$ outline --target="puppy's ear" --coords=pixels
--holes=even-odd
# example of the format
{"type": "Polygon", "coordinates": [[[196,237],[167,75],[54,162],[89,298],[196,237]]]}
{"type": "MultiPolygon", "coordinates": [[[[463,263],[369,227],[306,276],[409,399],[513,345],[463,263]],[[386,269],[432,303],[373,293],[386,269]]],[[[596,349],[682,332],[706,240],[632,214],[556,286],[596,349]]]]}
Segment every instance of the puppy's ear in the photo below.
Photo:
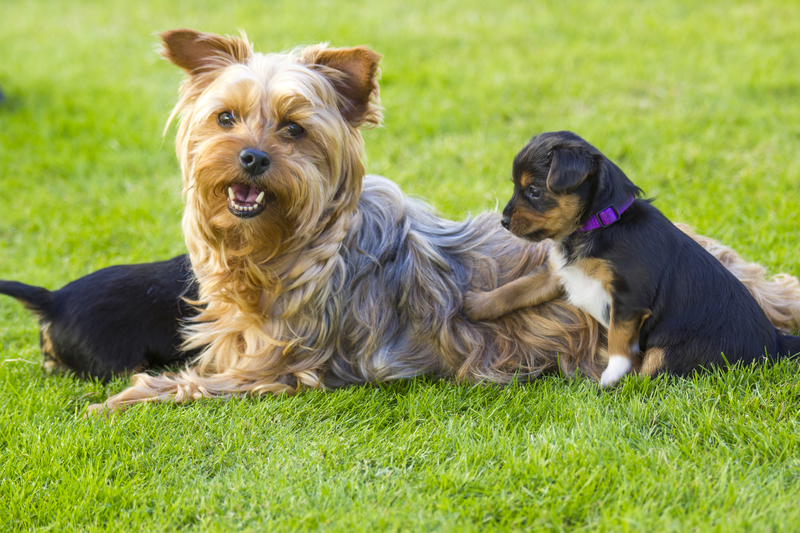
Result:
{"type": "Polygon", "coordinates": [[[596,171],[596,165],[594,159],[585,151],[567,148],[554,150],[552,153],[552,160],[547,179],[547,186],[552,192],[559,193],[569,192],[579,186],[588,176],[596,171]]]}
{"type": "Polygon", "coordinates": [[[355,127],[365,125],[376,126],[380,124],[382,118],[380,105],[378,80],[380,71],[378,67],[381,56],[367,47],[341,48],[328,49],[323,45],[315,45],[305,49],[302,54],[302,61],[326,76],[333,84],[335,89],[340,96],[340,110],[346,121],[355,127]]]}
{"type": "Polygon", "coordinates": [[[203,33],[189,29],[182,28],[163,32],[158,34],[164,47],[159,51],[163,57],[193,76],[212,71],[234,63],[243,63],[253,54],[252,49],[243,32],[241,37],[229,37],[208,33],[203,33]]]}

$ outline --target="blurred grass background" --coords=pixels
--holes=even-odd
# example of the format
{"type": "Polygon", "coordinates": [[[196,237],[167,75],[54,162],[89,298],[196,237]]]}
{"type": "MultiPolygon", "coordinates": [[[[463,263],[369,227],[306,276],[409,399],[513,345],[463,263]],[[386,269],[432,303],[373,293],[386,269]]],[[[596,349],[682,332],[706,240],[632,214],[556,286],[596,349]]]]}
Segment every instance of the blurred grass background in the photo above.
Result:
{"type": "MultiPolygon", "coordinates": [[[[0,36],[0,85],[7,99],[0,106],[0,277],[53,287],[110,264],[157,260],[181,253],[179,171],[172,149],[173,133],[160,137],[182,75],[156,54],[155,32],[182,26],[220,33],[246,31],[258,50],[268,52],[325,40],[336,46],[367,44],[382,54],[385,127],[365,133],[369,171],[387,176],[453,218],[506,203],[512,158],[532,134],[569,128],[593,143],[627,172],[668,216],[721,240],[774,272],[800,273],[800,189],[800,6],[794,1],[537,2],[421,1],[387,2],[230,1],[226,2],[3,0],[0,36]]],[[[797,363],[676,382],[633,383],[619,392],[596,396],[589,385],[551,378],[533,386],[499,391],[416,381],[380,389],[350,389],[332,394],[308,393],[292,399],[202,403],[176,410],[163,405],[133,411],[111,426],[79,418],[85,405],[125,386],[125,379],[107,386],[40,374],[36,323],[18,304],[4,297],[0,309],[0,529],[227,529],[233,525],[258,529],[450,530],[527,528],[560,529],[777,529],[798,521],[799,478],[797,363]]]]}

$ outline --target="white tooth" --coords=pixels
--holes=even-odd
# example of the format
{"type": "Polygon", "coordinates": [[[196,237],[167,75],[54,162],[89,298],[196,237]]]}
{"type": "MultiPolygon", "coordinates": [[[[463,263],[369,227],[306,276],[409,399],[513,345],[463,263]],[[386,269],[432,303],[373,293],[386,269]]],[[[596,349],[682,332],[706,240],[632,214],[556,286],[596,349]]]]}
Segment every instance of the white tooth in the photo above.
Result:
{"type": "Polygon", "coordinates": [[[228,193],[231,200],[235,200],[235,196],[231,186],[228,189],[228,193]]]}
{"type": "Polygon", "coordinates": [[[258,196],[256,200],[256,204],[261,203],[265,195],[265,194],[262,190],[258,196]]]}

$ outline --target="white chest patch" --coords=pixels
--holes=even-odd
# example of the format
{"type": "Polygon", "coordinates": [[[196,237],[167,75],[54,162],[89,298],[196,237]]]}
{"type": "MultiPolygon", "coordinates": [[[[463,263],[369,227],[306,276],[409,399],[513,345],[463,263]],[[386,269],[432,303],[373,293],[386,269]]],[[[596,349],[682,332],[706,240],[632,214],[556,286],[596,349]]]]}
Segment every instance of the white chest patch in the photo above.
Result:
{"type": "Polygon", "coordinates": [[[573,266],[566,266],[566,260],[557,246],[550,251],[550,267],[553,273],[557,276],[570,304],[585,311],[608,329],[609,323],[607,315],[611,307],[611,296],[599,281],[587,276],[581,269],[573,266]]]}

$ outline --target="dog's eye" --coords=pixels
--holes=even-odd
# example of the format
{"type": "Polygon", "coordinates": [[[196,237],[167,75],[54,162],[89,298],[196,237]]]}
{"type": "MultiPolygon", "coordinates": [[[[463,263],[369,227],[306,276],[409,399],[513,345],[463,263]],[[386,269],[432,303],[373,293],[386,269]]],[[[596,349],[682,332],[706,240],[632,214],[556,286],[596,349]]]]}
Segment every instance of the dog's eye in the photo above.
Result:
{"type": "Polygon", "coordinates": [[[529,186],[527,191],[526,194],[529,198],[534,199],[539,199],[541,195],[541,191],[533,186],[529,186]]]}
{"type": "Polygon", "coordinates": [[[286,126],[286,130],[289,135],[294,138],[298,138],[304,134],[305,130],[299,125],[295,123],[290,123],[286,126]]]}
{"type": "Polygon", "coordinates": [[[230,127],[235,123],[235,119],[233,114],[228,111],[224,111],[217,116],[217,120],[220,125],[224,127],[230,127]]]}

